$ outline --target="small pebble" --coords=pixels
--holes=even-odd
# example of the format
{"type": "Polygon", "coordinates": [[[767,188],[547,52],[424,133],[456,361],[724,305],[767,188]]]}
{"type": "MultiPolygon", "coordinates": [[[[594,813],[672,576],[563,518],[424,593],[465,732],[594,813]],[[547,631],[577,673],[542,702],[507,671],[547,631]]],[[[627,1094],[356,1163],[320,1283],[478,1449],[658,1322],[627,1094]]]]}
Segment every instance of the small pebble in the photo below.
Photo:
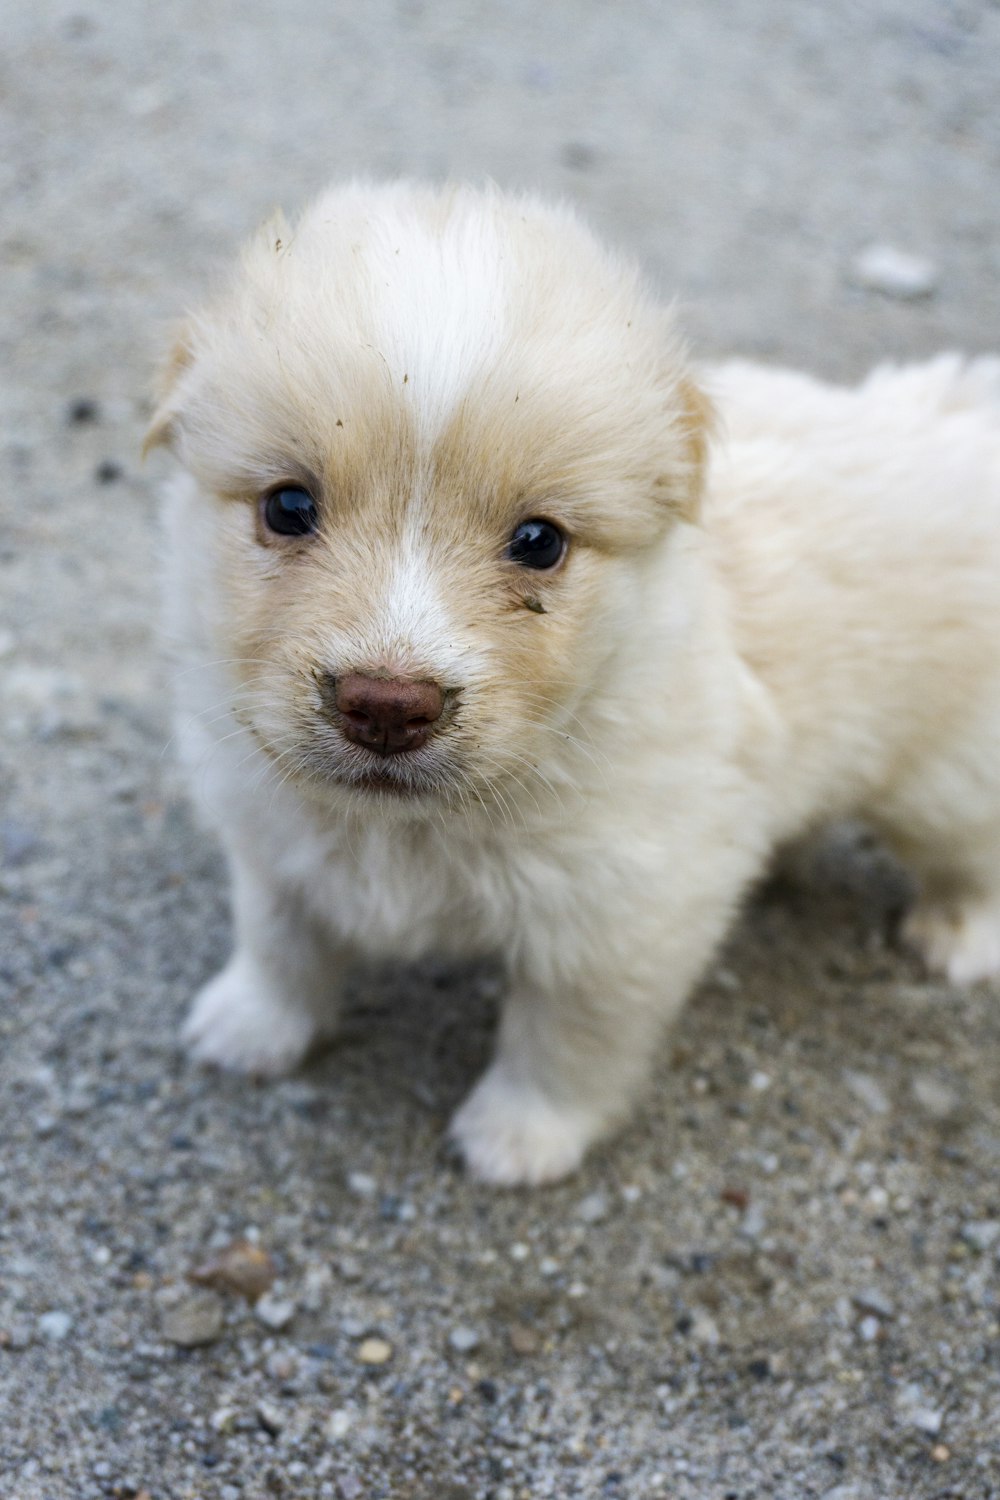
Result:
{"type": "Polygon", "coordinates": [[[298,1367],[294,1354],[287,1350],[277,1350],[270,1354],[265,1362],[265,1371],[270,1378],[282,1382],[287,1382],[295,1375],[298,1367]]]}
{"type": "Polygon", "coordinates": [[[718,1326],[712,1317],[703,1309],[695,1309],[692,1320],[690,1330],[691,1337],[697,1342],[709,1347],[716,1347],[720,1341],[720,1334],[718,1326]]]}
{"type": "Polygon", "coordinates": [[[162,1320],[163,1335],[170,1342],[182,1347],[196,1347],[214,1342],[221,1334],[224,1322],[222,1301],[214,1291],[206,1289],[195,1291],[165,1311],[162,1320]]]}
{"type": "Polygon", "coordinates": [[[370,1337],[363,1340],[357,1351],[357,1357],[361,1363],[370,1366],[380,1366],[385,1364],[391,1359],[393,1352],[392,1345],[387,1341],[378,1337],[370,1337]]]}
{"type": "Polygon", "coordinates": [[[873,1114],[887,1114],[890,1109],[890,1101],[878,1081],[871,1075],[860,1071],[844,1070],[843,1078],[851,1094],[873,1114]]]}
{"type": "Polygon", "coordinates": [[[29,1347],[32,1342],[32,1333],[27,1324],[15,1323],[0,1331],[0,1349],[15,1351],[21,1351],[29,1347]]]}
{"type": "Polygon", "coordinates": [[[851,263],[851,279],[862,288],[901,300],[913,300],[928,297],[935,291],[939,279],[937,270],[933,263],[923,257],[902,251],[888,244],[873,244],[858,254],[851,263]]]}
{"type": "Polygon", "coordinates": [[[581,1221],[588,1224],[596,1224],[607,1218],[609,1211],[609,1205],[607,1195],[601,1191],[595,1191],[584,1198],[576,1208],[576,1217],[581,1221]]]}
{"type": "Polygon", "coordinates": [[[257,1318],[269,1328],[276,1332],[285,1329],[292,1321],[296,1313],[296,1304],[289,1299],[284,1299],[265,1293],[256,1303],[254,1310],[257,1318]]]}
{"type": "Polygon", "coordinates": [[[511,1348],[516,1354],[524,1356],[536,1353],[540,1346],[540,1338],[536,1331],[522,1324],[513,1324],[509,1330],[508,1336],[511,1348]]]}
{"type": "Polygon", "coordinates": [[[877,1316],[867,1315],[861,1319],[858,1328],[859,1335],[864,1342],[876,1342],[881,1331],[881,1324],[877,1316]]]}
{"type": "Polygon", "coordinates": [[[61,1342],[69,1335],[73,1326],[73,1320],[70,1314],[61,1310],[53,1310],[40,1316],[38,1320],[38,1329],[43,1336],[53,1342],[61,1342]]]}
{"type": "Polygon", "coordinates": [[[351,1171],[347,1177],[347,1184],[350,1191],[357,1196],[364,1198],[371,1198],[375,1196],[378,1186],[376,1180],[369,1174],[358,1171],[351,1171]]]}
{"type": "Polygon", "coordinates": [[[891,1300],[876,1288],[870,1287],[854,1294],[852,1299],[856,1307],[864,1313],[873,1315],[879,1318],[890,1319],[895,1316],[895,1307],[891,1300]]]}
{"type": "Polygon", "coordinates": [[[227,1433],[233,1430],[238,1416],[237,1408],[224,1406],[216,1409],[211,1415],[208,1423],[216,1433],[227,1433]]]}
{"type": "Polygon", "coordinates": [[[1000,1239],[1000,1219],[968,1221],[961,1226],[961,1238],[973,1249],[981,1253],[988,1252],[1000,1239]]]}
{"type": "Polygon", "coordinates": [[[955,1113],[958,1107],[959,1099],[956,1091],[944,1083],[930,1075],[918,1075],[911,1081],[911,1092],[918,1103],[932,1118],[943,1120],[955,1113]]]}
{"type": "Polygon", "coordinates": [[[324,1426],[324,1434],[327,1439],[335,1442],[343,1439],[354,1424],[354,1414],[349,1408],[339,1408],[331,1412],[324,1426]]]}
{"type": "Polygon", "coordinates": [[[766,1219],[763,1206],[759,1204],[751,1203],[742,1217],[737,1232],[743,1237],[749,1239],[758,1239],[763,1234],[766,1227],[766,1219]]]}
{"type": "Polygon", "coordinates": [[[284,1425],[284,1415],[280,1409],[272,1403],[260,1402],[256,1408],[257,1421],[261,1428],[272,1436],[278,1436],[284,1425]]]}
{"type": "Polygon", "coordinates": [[[480,1337],[474,1329],[466,1326],[457,1326],[451,1330],[448,1336],[449,1345],[456,1353],[467,1354],[472,1352],[480,1345],[480,1337]]]}
{"type": "Polygon", "coordinates": [[[269,1290],[277,1274],[275,1265],[269,1254],[258,1245],[245,1238],[232,1241],[188,1274],[192,1282],[241,1295],[250,1301],[257,1301],[269,1290]]]}
{"type": "Polygon", "coordinates": [[[914,1383],[901,1386],[896,1397],[896,1408],[901,1421],[932,1437],[939,1433],[943,1422],[943,1413],[924,1404],[924,1397],[920,1386],[914,1383]]]}
{"type": "Polygon", "coordinates": [[[940,1463],[946,1462],[951,1456],[951,1451],[948,1446],[942,1443],[937,1443],[932,1447],[930,1455],[931,1459],[935,1462],[940,1463]]]}
{"type": "Polygon", "coordinates": [[[67,408],[67,420],[72,425],[81,425],[99,423],[101,415],[100,406],[97,400],[89,397],[77,397],[70,402],[67,408]]]}

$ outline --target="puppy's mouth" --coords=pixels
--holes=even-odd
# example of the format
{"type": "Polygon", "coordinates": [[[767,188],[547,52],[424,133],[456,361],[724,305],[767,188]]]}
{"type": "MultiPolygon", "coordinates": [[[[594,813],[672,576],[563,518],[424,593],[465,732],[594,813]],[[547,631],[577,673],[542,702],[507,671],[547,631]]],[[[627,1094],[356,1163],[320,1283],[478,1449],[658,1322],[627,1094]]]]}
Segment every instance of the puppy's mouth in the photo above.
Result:
{"type": "Polygon", "coordinates": [[[417,777],[411,773],[404,778],[385,765],[377,763],[351,776],[340,775],[337,779],[341,784],[364,793],[379,793],[407,799],[435,789],[435,783],[425,776],[417,777]]]}
{"type": "Polygon", "coordinates": [[[356,746],[329,746],[320,742],[307,757],[307,767],[313,780],[347,789],[362,797],[389,798],[395,801],[419,800],[442,795],[454,781],[454,776],[441,753],[431,748],[391,755],[384,755],[356,746]]]}

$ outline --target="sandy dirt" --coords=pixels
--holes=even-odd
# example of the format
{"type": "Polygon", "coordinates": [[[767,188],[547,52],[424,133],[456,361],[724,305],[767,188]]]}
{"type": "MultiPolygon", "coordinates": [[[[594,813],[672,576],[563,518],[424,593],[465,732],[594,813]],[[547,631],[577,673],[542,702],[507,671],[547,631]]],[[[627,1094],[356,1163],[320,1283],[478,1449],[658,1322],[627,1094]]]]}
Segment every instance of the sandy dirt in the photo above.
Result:
{"type": "Polygon", "coordinates": [[[1000,348],[1000,9],[993,3],[648,0],[473,3],[173,0],[4,0],[0,617],[0,1493],[7,1500],[253,1500],[270,1495],[341,1500],[592,1500],[987,1500],[1000,1490],[1000,993],[931,983],[892,940],[907,883],[876,848],[841,837],[803,880],[765,888],[664,1050],[650,1097],[633,1125],[565,1186],[501,1195],[470,1184],[441,1148],[443,1123],[487,1054],[497,989],[489,969],[360,975],[343,1042],[297,1077],[266,1087],[210,1076],[188,1065],[175,1040],[189,995],[227,953],[226,887],[217,850],[194,825],[170,755],[166,674],[156,658],[156,488],[167,460],[138,465],[151,367],[169,319],[204,290],[244,233],[277,201],[292,207],[330,178],[354,173],[477,176],[566,195],[645,262],[705,354],[746,353],[849,378],[880,358],[1000,348]],[[261,1246],[276,1281],[262,1303],[188,1282],[189,1271],[240,1237],[261,1246]],[[858,287],[855,257],[874,242],[929,261],[923,296],[858,287]]]}

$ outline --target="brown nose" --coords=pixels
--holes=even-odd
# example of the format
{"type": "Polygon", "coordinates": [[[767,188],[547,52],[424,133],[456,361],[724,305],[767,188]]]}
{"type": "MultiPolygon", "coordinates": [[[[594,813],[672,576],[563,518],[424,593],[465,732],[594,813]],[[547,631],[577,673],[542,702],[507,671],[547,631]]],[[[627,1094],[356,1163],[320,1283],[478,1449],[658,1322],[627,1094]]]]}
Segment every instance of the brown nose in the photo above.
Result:
{"type": "Polygon", "coordinates": [[[419,748],[427,741],[444,708],[444,694],[435,682],[377,678],[357,673],[336,677],[333,685],[333,701],[342,732],[348,740],[383,756],[393,755],[419,748]]]}

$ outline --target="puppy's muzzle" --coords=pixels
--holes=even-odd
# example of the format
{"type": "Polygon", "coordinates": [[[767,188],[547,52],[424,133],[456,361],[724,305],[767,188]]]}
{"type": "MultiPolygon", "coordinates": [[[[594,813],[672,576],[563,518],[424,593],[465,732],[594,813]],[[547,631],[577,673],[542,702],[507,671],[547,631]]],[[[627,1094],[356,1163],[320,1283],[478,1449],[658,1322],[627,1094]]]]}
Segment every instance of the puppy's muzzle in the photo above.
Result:
{"type": "Polygon", "coordinates": [[[383,757],[397,755],[418,749],[425,744],[441,719],[445,705],[445,695],[438,683],[398,678],[378,678],[356,672],[340,676],[323,678],[320,686],[325,712],[349,741],[383,757]]]}

